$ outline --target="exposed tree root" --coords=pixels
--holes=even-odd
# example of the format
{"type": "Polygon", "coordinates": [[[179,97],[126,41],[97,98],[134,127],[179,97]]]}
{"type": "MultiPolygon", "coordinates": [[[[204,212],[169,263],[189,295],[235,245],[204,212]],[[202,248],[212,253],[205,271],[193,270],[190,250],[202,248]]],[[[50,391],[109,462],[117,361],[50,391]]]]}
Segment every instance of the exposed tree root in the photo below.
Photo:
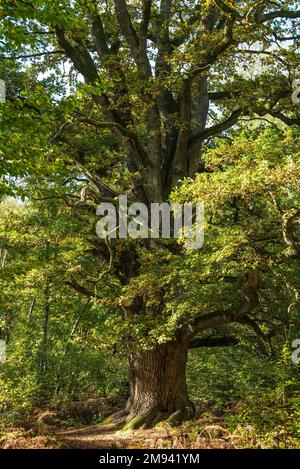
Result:
{"type": "Polygon", "coordinates": [[[192,404],[190,407],[186,407],[182,409],[176,411],[170,414],[170,413],[161,412],[155,408],[146,410],[137,415],[135,415],[127,411],[122,411],[114,414],[103,423],[105,424],[119,423],[121,430],[128,430],[147,429],[155,427],[158,423],[165,422],[172,426],[177,426],[181,424],[187,420],[191,420],[194,416],[195,412],[192,404]]]}
{"type": "Polygon", "coordinates": [[[141,429],[145,429],[153,427],[155,425],[155,421],[159,418],[159,412],[155,409],[150,409],[136,416],[132,416],[131,414],[128,415],[124,429],[125,430],[131,429],[132,430],[141,429]]]}
{"type": "Polygon", "coordinates": [[[126,419],[128,416],[128,411],[125,409],[120,410],[122,411],[115,412],[115,413],[111,415],[102,422],[101,425],[102,426],[114,425],[122,428],[122,426],[126,423],[126,419]]]}
{"type": "Polygon", "coordinates": [[[177,426],[183,423],[184,421],[193,419],[195,412],[194,407],[187,407],[181,410],[178,410],[170,415],[167,420],[168,423],[172,426],[177,426]]]}

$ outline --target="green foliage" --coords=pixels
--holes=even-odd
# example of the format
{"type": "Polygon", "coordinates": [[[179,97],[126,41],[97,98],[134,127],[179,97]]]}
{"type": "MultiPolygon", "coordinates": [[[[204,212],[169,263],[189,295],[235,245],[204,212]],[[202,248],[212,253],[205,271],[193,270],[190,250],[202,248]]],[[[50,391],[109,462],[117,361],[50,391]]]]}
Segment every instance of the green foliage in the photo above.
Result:
{"type": "MultiPolygon", "coordinates": [[[[0,367],[0,412],[5,422],[28,419],[34,406],[61,400],[84,400],[91,396],[128,395],[126,355],[157,347],[191,331],[201,316],[219,313],[225,319],[250,297],[245,285],[250,273],[259,270],[259,297],[247,317],[235,317],[235,323],[220,330],[239,338],[238,353],[233,348],[190,353],[189,384],[192,395],[201,406],[213,406],[218,413],[230,409],[229,425],[250,424],[271,439],[273,429],[288,428],[294,439],[299,419],[298,370],[291,362],[291,342],[300,332],[299,287],[299,183],[300,179],[299,110],[292,104],[290,84],[297,77],[299,25],[293,18],[297,4],[290,0],[282,7],[269,2],[177,1],[162,19],[159,1],[153,1],[148,24],[141,10],[142,2],[127,2],[131,24],[124,29],[116,14],[117,2],[20,0],[0,5],[0,78],[7,82],[7,102],[0,105],[0,200],[13,196],[0,205],[0,336],[7,341],[8,361],[0,367]],[[202,250],[185,250],[182,241],[159,240],[155,242],[98,240],[95,233],[95,208],[102,200],[115,204],[118,193],[134,200],[169,200],[176,202],[205,202],[205,244],[202,250]],[[280,40],[291,35],[296,39],[280,40]]],[[[199,333],[204,339],[218,332],[211,327],[199,333]]]]}
{"type": "Polygon", "coordinates": [[[104,308],[95,308],[92,303],[79,297],[63,281],[64,276],[84,268],[83,255],[86,247],[78,232],[76,225],[68,215],[61,213],[60,223],[56,223],[52,217],[51,207],[38,209],[23,206],[18,203],[7,202],[1,205],[1,244],[7,251],[5,263],[0,272],[1,298],[0,316],[1,320],[1,337],[7,341],[7,362],[0,365],[0,411],[2,418],[11,423],[28,421],[33,408],[47,402],[67,399],[74,400],[85,399],[89,396],[108,396],[112,393],[117,393],[126,370],[122,357],[115,357],[106,345],[103,327],[106,313],[104,308]]]}
{"type": "Polygon", "coordinates": [[[261,354],[242,346],[228,350],[221,349],[211,350],[191,351],[189,359],[188,378],[191,395],[199,407],[200,416],[212,413],[223,417],[231,434],[238,434],[240,439],[244,438],[243,444],[249,446],[251,439],[256,440],[255,447],[298,447],[300,432],[299,416],[300,406],[300,394],[299,371],[297,367],[291,363],[290,356],[286,359],[281,356],[279,343],[277,360],[261,354]]]}

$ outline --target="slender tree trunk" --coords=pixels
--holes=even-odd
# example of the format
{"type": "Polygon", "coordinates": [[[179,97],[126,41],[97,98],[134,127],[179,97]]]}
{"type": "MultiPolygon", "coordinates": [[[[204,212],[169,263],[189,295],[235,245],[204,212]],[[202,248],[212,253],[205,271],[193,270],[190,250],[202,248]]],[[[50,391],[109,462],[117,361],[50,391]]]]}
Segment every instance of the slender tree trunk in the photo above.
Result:
{"type": "Polygon", "coordinates": [[[42,347],[41,354],[41,374],[43,375],[46,373],[48,365],[48,327],[50,312],[50,280],[47,274],[45,279],[44,296],[44,306],[43,329],[42,347]]]}
{"type": "Polygon", "coordinates": [[[152,350],[140,352],[129,358],[131,374],[131,388],[130,397],[127,406],[127,423],[126,428],[135,428],[152,426],[162,420],[168,420],[172,425],[180,424],[183,420],[190,419],[194,416],[195,409],[189,398],[186,381],[186,369],[188,349],[188,342],[183,340],[176,342],[170,342],[152,350]]]}

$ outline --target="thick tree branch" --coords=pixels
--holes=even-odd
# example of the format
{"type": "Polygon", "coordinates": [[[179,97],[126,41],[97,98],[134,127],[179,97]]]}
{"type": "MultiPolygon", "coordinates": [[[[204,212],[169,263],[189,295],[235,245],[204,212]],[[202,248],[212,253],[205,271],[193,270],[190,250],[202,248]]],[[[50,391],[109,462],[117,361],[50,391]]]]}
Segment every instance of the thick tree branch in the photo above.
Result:
{"type": "Polygon", "coordinates": [[[151,12],[152,0],[144,0],[143,5],[143,14],[139,36],[134,28],[131,19],[126,2],[126,0],[114,0],[115,9],[120,29],[128,44],[132,55],[135,61],[137,67],[143,80],[151,76],[151,68],[147,53],[147,35],[151,12]]]}
{"type": "Polygon", "coordinates": [[[291,118],[279,111],[269,111],[268,114],[280,120],[289,126],[296,125],[300,125],[300,118],[291,118]]]}
{"type": "Polygon", "coordinates": [[[151,16],[152,0],[143,0],[142,15],[142,19],[139,31],[138,41],[139,39],[140,48],[142,45],[143,49],[143,53],[145,51],[147,43],[148,32],[151,16]]]}
{"type": "Polygon", "coordinates": [[[234,21],[230,19],[226,21],[225,26],[223,31],[224,37],[213,47],[208,49],[208,51],[199,64],[199,65],[191,70],[188,75],[191,80],[195,79],[198,75],[211,67],[218,59],[220,55],[224,52],[234,43],[233,32],[234,21]]]}
{"type": "Polygon", "coordinates": [[[130,16],[127,7],[126,0],[114,0],[115,9],[120,29],[126,40],[129,46],[131,52],[137,63],[138,61],[138,51],[139,43],[137,34],[132,24],[130,16]]]}
{"type": "Polygon", "coordinates": [[[207,128],[203,130],[197,131],[193,133],[189,140],[189,145],[193,144],[194,142],[199,140],[202,141],[225,130],[226,130],[236,124],[238,120],[242,113],[242,109],[237,109],[232,112],[232,113],[228,118],[221,122],[213,126],[207,128]]]}
{"type": "Polygon", "coordinates": [[[125,37],[130,47],[131,51],[134,56],[137,54],[138,44],[138,37],[136,32],[132,24],[130,16],[127,7],[126,0],[114,0],[115,8],[118,20],[122,33],[125,37]]]}
{"type": "Polygon", "coordinates": [[[263,14],[258,17],[256,21],[259,23],[263,23],[272,20],[279,18],[296,19],[300,18],[300,11],[276,10],[271,12],[263,14]]]}
{"type": "Polygon", "coordinates": [[[96,81],[98,77],[97,69],[93,60],[88,50],[80,39],[75,39],[71,37],[70,33],[66,33],[62,28],[56,27],[56,32],[59,44],[65,51],[67,55],[72,61],[75,67],[83,76],[88,83],[92,83],[96,81]]]}
{"type": "Polygon", "coordinates": [[[210,91],[208,94],[209,99],[213,101],[214,101],[231,98],[237,96],[238,96],[242,93],[240,91],[236,90],[222,90],[218,91],[210,91]]]}
{"type": "Polygon", "coordinates": [[[169,32],[171,13],[171,11],[173,0],[161,0],[159,21],[160,25],[159,31],[157,36],[156,45],[158,50],[157,54],[156,65],[156,75],[159,76],[163,71],[169,74],[170,70],[170,64],[166,60],[167,56],[169,56],[171,52],[171,48],[169,32]]]}
{"type": "Polygon", "coordinates": [[[205,329],[218,327],[235,322],[239,322],[246,316],[256,308],[259,302],[258,290],[259,286],[259,277],[258,268],[256,268],[248,275],[248,280],[244,286],[243,291],[246,299],[236,311],[231,309],[204,314],[195,318],[188,326],[191,336],[193,336],[197,333],[205,329]]]}
{"type": "Polygon", "coordinates": [[[186,170],[188,151],[188,146],[190,133],[191,119],[191,83],[188,79],[184,82],[181,96],[180,107],[180,127],[178,135],[176,150],[172,164],[171,170],[172,180],[172,187],[178,179],[184,177],[186,170]]]}
{"type": "Polygon", "coordinates": [[[237,345],[239,343],[239,339],[235,337],[231,337],[229,336],[227,337],[216,337],[200,338],[196,338],[191,341],[189,345],[189,348],[214,347],[218,347],[231,346],[237,345]]]}
{"type": "Polygon", "coordinates": [[[94,39],[96,48],[99,58],[101,58],[103,54],[104,55],[109,54],[109,49],[106,38],[101,18],[97,11],[94,11],[91,15],[92,30],[92,34],[94,39]]]}

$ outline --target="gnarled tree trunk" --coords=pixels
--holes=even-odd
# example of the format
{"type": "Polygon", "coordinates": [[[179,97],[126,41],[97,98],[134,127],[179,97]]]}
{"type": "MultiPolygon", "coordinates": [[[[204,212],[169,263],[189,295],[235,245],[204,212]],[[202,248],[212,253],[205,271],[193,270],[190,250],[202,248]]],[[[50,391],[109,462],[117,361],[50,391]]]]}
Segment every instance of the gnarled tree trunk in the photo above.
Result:
{"type": "Polygon", "coordinates": [[[181,340],[167,343],[160,346],[153,350],[143,351],[131,356],[129,360],[131,373],[131,388],[130,397],[127,406],[128,415],[126,428],[135,428],[152,426],[162,420],[167,420],[172,424],[180,424],[183,420],[192,418],[195,410],[193,405],[189,398],[186,381],[186,369],[188,350],[188,340],[181,340]]]}

